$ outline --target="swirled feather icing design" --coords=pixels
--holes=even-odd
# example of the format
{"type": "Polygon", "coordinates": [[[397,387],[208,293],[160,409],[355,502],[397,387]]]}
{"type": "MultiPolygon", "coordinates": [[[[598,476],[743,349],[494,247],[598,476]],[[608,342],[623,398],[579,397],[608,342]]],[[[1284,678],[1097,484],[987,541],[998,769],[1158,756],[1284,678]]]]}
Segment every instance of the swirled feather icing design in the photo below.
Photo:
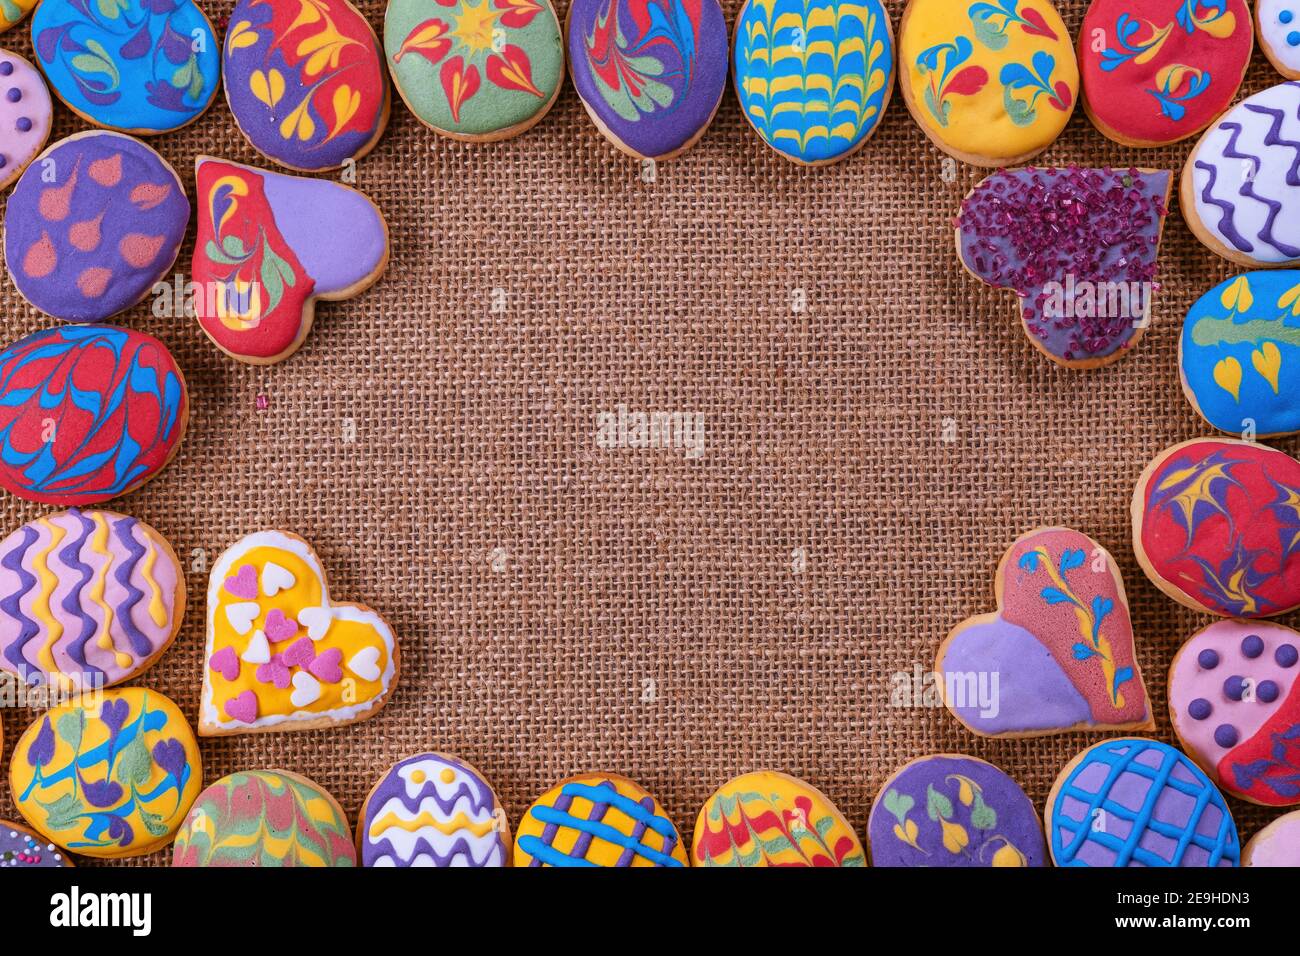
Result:
{"type": "Polygon", "coordinates": [[[177,625],[176,588],[183,579],[174,555],[152,529],[133,518],[109,512],[72,510],[30,521],[0,542],[0,669],[18,676],[25,683],[44,683],[64,687],[105,687],[127,680],[144,668],[172,641],[177,625]]]}
{"type": "Polygon", "coordinates": [[[503,813],[493,791],[474,769],[455,759],[427,753],[402,761],[387,774],[367,801],[362,820],[361,864],[368,867],[501,867],[508,864],[508,832],[503,825],[503,813]]]}
{"type": "Polygon", "coordinates": [[[734,62],[738,95],[745,114],[765,141],[784,154],[804,162],[822,162],[843,156],[858,146],[879,124],[892,76],[894,54],[886,15],[878,0],[851,3],[834,0],[750,0],[738,25],[734,62]]]}
{"type": "Polygon", "coordinates": [[[36,5],[37,0],[0,0],[0,32],[4,32],[14,26],[27,16],[36,5]]]}
{"type": "Polygon", "coordinates": [[[27,500],[53,504],[84,505],[110,500],[143,482],[163,467],[175,451],[183,433],[188,410],[185,383],[175,362],[163,343],[143,333],[108,326],[72,326],[33,333],[0,353],[0,486],[27,500]]]}

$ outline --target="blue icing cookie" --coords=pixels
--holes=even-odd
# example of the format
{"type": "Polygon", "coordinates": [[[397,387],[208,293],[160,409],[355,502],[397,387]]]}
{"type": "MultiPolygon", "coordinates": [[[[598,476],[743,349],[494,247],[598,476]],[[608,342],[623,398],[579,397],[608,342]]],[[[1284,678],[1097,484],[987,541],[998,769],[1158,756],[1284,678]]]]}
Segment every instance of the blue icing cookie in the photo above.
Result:
{"type": "Polygon", "coordinates": [[[206,16],[191,0],[43,0],[32,17],[32,34],[36,54],[53,90],[69,108],[97,125],[122,131],[146,134],[168,132],[192,122],[212,103],[220,77],[220,45],[206,16]]]}
{"type": "Polygon", "coordinates": [[[838,161],[858,149],[877,128],[892,89],[894,76],[894,46],[888,17],[879,0],[862,0],[854,3],[830,0],[748,0],[737,23],[733,58],[736,89],[746,118],[768,145],[792,160],[808,164],[838,161]]]}
{"type": "Polygon", "coordinates": [[[1223,432],[1240,435],[1253,423],[1254,435],[1262,437],[1300,432],[1300,270],[1254,271],[1226,281],[1203,295],[1190,310],[1183,325],[1180,362],[1183,385],[1190,401],[1206,421],[1223,432]]]}

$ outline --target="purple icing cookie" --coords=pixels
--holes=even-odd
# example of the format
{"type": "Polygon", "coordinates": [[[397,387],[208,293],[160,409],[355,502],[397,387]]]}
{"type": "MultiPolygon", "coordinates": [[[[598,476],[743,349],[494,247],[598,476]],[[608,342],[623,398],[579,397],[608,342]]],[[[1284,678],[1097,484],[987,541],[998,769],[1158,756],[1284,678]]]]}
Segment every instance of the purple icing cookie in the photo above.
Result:
{"type": "Polygon", "coordinates": [[[105,131],[89,131],[63,139],[45,151],[20,179],[8,201],[5,219],[5,259],[18,291],[41,311],[70,322],[100,322],[140,302],[172,267],[187,226],[190,206],[176,172],[152,149],[127,135],[105,131]]]}
{"type": "Polygon", "coordinates": [[[688,148],[704,133],[718,107],[727,78],[729,45],[725,21],[718,0],[574,0],[569,12],[567,41],[573,81],[586,109],[606,137],[625,153],[642,158],[668,159],[688,148]]]}
{"type": "Polygon", "coordinates": [[[7,51],[0,50],[0,189],[6,188],[17,179],[44,147],[50,133],[52,113],[51,99],[43,78],[28,60],[7,51]]]}
{"type": "Polygon", "coordinates": [[[943,754],[922,757],[904,766],[885,783],[874,802],[867,827],[872,866],[895,867],[1040,867],[1048,865],[1044,835],[1034,806],[1018,784],[998,768],[978,758],[943,754]]]}
{"type": "Polygon", "coordinates": [[[61,868],[73,865],[62,849],[24,827],[0,819],[0,869],[13,868],[61,868]]]}

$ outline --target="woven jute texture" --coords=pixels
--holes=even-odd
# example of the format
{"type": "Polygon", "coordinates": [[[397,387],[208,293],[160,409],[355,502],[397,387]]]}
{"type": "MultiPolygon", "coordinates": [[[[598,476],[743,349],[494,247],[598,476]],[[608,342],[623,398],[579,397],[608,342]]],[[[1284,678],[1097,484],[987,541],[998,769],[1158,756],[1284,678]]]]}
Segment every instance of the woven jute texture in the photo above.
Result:
{"type": "MultiPolygon", "coordinates": [[[[402,683],[380,716],[342,730],[238,736],[202,742],[205,781],[248,767],[298,770],[334,793],[352,818],[377,777],[399,758],[429,747],[470,759],[498,789],[513,824],[535,796],[567,774],[597,769],[624,773],[654,792],[686,835],[713,787],[757,767],[787,770],[824,789],[861,833],[876,789],[904,761],[936,750],[978,755],[1008,770],[1040,807],[1059,768],[1100,734],[1001,742],[971,736],[944,709],[891,707],[894,674],[931,668],[936,647],[957,620],[993,608],[992,579],[1000,554],[1020,532],[1062,523],[1097,537],[1121,563],[1160,738],[1170,741],[1165,674],[1177,646],[1210,619],[1177,606],[1149,583],[1132,557],[1127,503],[1142,467],[1164,446],[1209,433],[1179,391],[1175,346],[1188,305],[1233,270],[1194,240],[1175,207],[1163,238],[1153,327],[1130,358],[1098,372],[1065,372],[1041,357],[1021,332],[1014,296],[984,288],[959,268],[949,223],[965,193],[987,173],[949,161],[926,141],[896,92],[878,133],[859,154],[832,168],[800,169],[763,145],[743,119],[731,88],[701,143],[651,176],[602,140],[567,81],[554,110],[529,134],[497,145],[454,144],[423,128],[397,100],[386,136],[357,169],[357,185],[381,206],[392,232],[392,261],[381,283],[355,301],[322,305],[307,344],[289,361],[264,369],[238,364],[212,346],[193,320],[156,318],[146,303],[116,321],[164,339],[187,374],[194,413],[180,455],[153,483],[113,504],[162,530],[189,565],[191,609],[175,646],[136,683],[163,691],[195,719],[201,682],[206,570],[224,548],[248,531],[275,527],[304,535],[322,555],[335,599],[367,602],[387,617],[402,643],[402,683]],[[619,409],[702,414],[705,453],[599,446],[597,415],[619,409]]],[[[193,127],[151,140],[193,190],[192,161],[201,152],[268,166],[240,137],[222,96],[193,127]]],[[[1181,168],[1192,143],[1146,152],[1106,141],[1080,111],[1041,163],[1181,168]]],[[[0,292],[6,341],[54,323],[25,304],[6,277],[0,292]]],[[[5,495],[0,507],[5,532],[45,510],[5,495]]],[[[1257,50],[1244,90],[1252,93],[1280,80],[1257,50]]],[[[1244,841],[1271,814],[1231,801],[1244,841]]],[[[5,759],[35,712],[4,713],[5,759]]],[[[20,27],[0,43],[30,57],[30,39],[20,27]]],[[[55,137],[84,127],[60,107],[55,137]]],[[[1086,3],[1060,7],[1075,35],[1086,3]]],[[[379,30],[385,4],[372,0],[361,6],[379,30]]],[[[231,4],[205,4],[220,32],[231,4]]],[[[0,783],[0,817],[15,814],[7,783],[0,783]]],[[[189,269],[193,229],[177,266],[189,269]]]]}

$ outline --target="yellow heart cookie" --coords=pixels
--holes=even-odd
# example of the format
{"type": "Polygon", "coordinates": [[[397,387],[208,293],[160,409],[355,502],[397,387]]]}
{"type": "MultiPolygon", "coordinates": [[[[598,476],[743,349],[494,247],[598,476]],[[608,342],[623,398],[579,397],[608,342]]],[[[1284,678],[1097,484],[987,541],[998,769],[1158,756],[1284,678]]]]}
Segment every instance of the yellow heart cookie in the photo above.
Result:
{"type": "Polygon", "coordinates": [[[212,569],[208,594],[207,638],[199,734],[205,736],[277,730],[310,729],[356,722],[372,716],[382,708],[397,682],[399,651],[390,628],[378,614],[363,605],[331,603],[319,558],[303,539],[276,530],[249,534],[223,553],[212,569]]]}

